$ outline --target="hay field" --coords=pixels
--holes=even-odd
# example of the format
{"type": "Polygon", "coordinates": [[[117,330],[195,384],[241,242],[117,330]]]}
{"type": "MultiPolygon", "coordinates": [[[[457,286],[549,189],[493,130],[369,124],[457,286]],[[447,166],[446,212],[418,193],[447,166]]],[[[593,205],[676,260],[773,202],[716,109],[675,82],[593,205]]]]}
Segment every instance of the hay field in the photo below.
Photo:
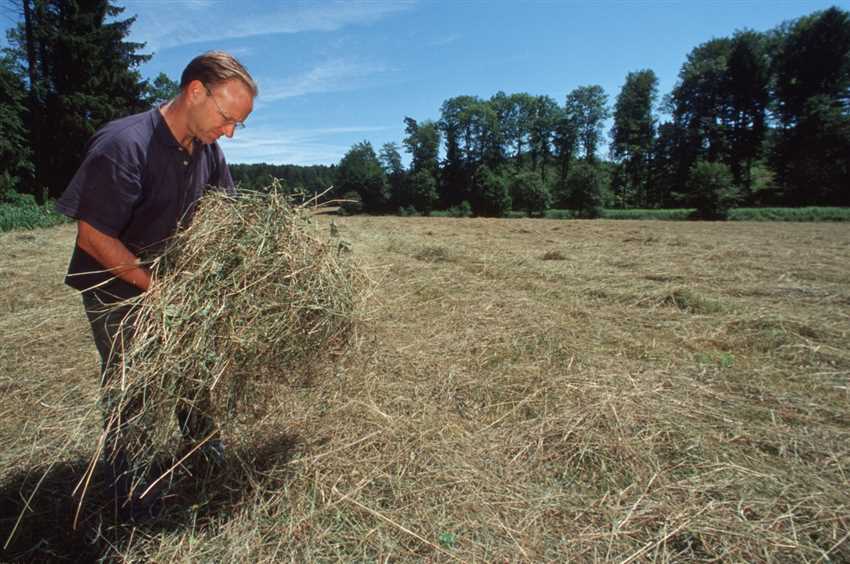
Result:
{"type": "Polygon", "coordinates": [[[698,223],[352,217],[335,219],[340,231],[377,284],[352,348],[333,364],[318,366],[265,390],[265,400],[228,440],[228,468],[212,478],[177,475],[161,516],[141,524],[114,522],[95,493],[77,516],[72,491],[92,451],[100,420],[95,410],[97,358],[78,296],[61,283],[74,233],[73,226],[0,235],[0,446],[0,542],[5,542],[35,484],[41,482],[0,561],[89,561],[102,556],[134,562],[419,561],[437,562],[644,561],[850,562],[850,229],[840,224],[698,223]]]}

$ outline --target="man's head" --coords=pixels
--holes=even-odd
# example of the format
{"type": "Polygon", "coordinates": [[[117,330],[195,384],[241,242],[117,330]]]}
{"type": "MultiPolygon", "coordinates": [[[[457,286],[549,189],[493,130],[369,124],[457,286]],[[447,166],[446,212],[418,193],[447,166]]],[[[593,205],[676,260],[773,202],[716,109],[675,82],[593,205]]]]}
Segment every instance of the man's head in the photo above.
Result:
{"type": "Polygon", "coordinates": [[[197,139],[206,144],[212,143],[223,135],[231,137],[236,129],[241,126],[253,109],[253,100],[258,94],[257,85],[243,66],[230,54],[220,51],[210,51],[199,56],[192,60],[182,73],[180,85],[181,93],[188,105],[188,125],[190,133],[197,139]]]}

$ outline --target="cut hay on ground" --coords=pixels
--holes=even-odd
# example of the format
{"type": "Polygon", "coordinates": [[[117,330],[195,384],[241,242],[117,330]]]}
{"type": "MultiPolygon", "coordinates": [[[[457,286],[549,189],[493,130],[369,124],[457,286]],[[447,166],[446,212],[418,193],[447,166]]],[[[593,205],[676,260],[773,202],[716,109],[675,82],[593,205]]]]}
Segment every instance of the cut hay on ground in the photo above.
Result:
{"type": "Polygon", "coordinates": [[[228,436],[227,465],[212,481],[178,472],[161,516],[143,524],[110,519],[93,509],[106,504],[103,480],[96,472],[76,530],[65,511],[102,425],[94,413],[82,422],[87,433],[71,452],[60,450],[81,407],[97,397],[97,358],[77,294],[60,286],[74,232],[60,226],[31,241],[0,233],[0,247],[8,250],[0,313],[0,445],[0,533],[11,530],[22,511],[27,511],[1,561],[242,562],[850,562],[850,230],[840,224],[700,223],[357,217],[335,218],[337,228],[379,285],[350,343],[333,363],[321,363],[314,379],[266,386],[267,407],[258,419],[237,421],[228,436]],[[44,461],[58,459],[33,499],[31,485],[44,477],[44,461]],[[565,260],[541,260],[551,250],[565,260]]]}
{"type": "MultiPolygon", "coordinates": [[[[191,410],[225,425],[251,397],[250,392],[257,380],[282,379],[304,372],[329,353],[338,352],[350,335],[362,276],[335,242],[319,237],[307,207],[294,207],[280,194],[244,193],[237,199],[215,192],[204,197],[192,225],[175,236],[164,254],[152,263],[153,287],[138,300],[134,336],[116,376],[104,394],[117,408],[108,424],[133,462],[145,470],[157,455],[172,452],[177,429],[175,412],[191,410]]],[[[193,437],[202,441],[211,437],[193,437]]]]}

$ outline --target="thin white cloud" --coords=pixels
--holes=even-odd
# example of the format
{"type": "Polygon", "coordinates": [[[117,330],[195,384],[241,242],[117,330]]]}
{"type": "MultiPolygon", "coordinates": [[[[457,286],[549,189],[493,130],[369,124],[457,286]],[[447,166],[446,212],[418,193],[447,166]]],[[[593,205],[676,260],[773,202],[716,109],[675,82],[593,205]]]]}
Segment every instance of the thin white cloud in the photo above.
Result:
{"type": "Polygon", "coordinates": [[[247,129],[232,139],[222,139],[220,142],[229,163],[255,163],[264,162],[272,164],[297,164],[304,165],[337,163],[350,147],[350,143],[335,142],[333,136],[360,133],[371,133],[398,129],[393,127],[383,126],[352,126],[285,130],[283,133],[266,128],[247,129]]]}
{"type": "Polygon", "coordinates": [[[281,80],[258,78],[261,88],[260,102],[266,102],[280,100],[308,94],[353,90],[362,87],[370,76],[388,71],[387,67],[380,63],[370,62],[353,61],[342,59],[337,59],[324,62],[301,74],[281,80]]]}
{"type": "Polygon", "coordinates": [[[146,0],[128,0],[125,4],[126,9],[122,16],[139,15],[131,30],[131,40],[147,43],[147,48],[154,51],[203,41],[241,38],[280,33],[290,34],[309,31],[334,31],[351,25],[368,24],[392,14],[407,10],[414,5],[414,0],[363,1],[339,0],[328,2],[269,2],[247,3],[236,11],[232,2],[192,1],[163,2],[146,0]]]}
{"type": "Polygon", "coordinates": [[[436,47],[446,46],[455,43],[463,37],[459,34],[453,34],[451,35],[443,36],[434,38],[430,41],[430,45],[436,47]]]}

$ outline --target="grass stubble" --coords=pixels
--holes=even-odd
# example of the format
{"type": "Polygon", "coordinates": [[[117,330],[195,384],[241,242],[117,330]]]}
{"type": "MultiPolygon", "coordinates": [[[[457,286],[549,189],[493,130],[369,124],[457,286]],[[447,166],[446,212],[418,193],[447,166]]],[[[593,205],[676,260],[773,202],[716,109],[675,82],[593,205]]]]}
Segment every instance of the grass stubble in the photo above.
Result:
{"type": "MultiPolygon", "coordinates": [[[[335,221],[377,287],[348,345],[338,357],[313,365],[312,377],[262,378],[263,409],[238,417],[224,437],[233,447],[228,470],[211,483],[195,476],[177,479],[175,496],[157,525],[116,524],[96,548],[126,561],[671,561],[850,561],[850,449],[848,319],[850,307],[850,232],[833,224],[747,224],[352,217],[335,221]]],[[[59,455],[68,467],[92,454],[100,420],[80,406],[96,397],[96,361],[78,305],[58,284],[73,231],[63,226],[34,235],[55,243],[20,250],[20,259],[42,265],[37,276],[18,262],[4,265],[3,338],[0,431],[10,444],[3,451],[3,496],[21,498],[22,477],[39,475],[42,461],[59,455]],[[16,306],[33,293],[41,297],[16,306]]],[[[62,553],[64,537],[42,537],[40,548],[19,541],[7,555],[62,553]]],[[[35,499],[27,518],[68,526],[44,500],[35,499]]],[[[30,243],[4,234],[2,244],[16,250],[30,243]]],[[[68,501],[74,480],[52,482],[68,501]]],[[[257,357],[258,370],[276,371],[257,357]]]]}

